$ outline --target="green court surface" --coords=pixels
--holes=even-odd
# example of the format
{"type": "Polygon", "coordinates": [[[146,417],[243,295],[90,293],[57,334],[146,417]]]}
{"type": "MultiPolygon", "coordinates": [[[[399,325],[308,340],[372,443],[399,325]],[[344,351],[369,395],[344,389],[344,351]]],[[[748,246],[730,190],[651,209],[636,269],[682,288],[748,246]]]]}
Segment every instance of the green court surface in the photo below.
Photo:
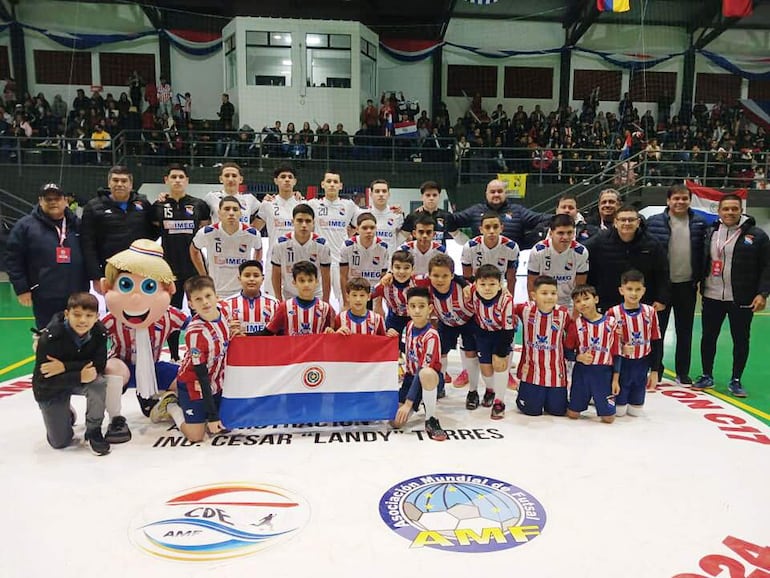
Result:
{"type": "MultiPolygon", "coordinates": [[[[749,362],[743,377],[743,384],[750,397],[743,400],[734,399],[727,391],[727,383],[731,376],[731,356],[732,346],[726,321],[720,336],[714,376],[718,386],[709,393],[750,413],[770,425],[770,365],[764,362],[770,358],[770,310],[756,315],[752,325],[751,349],[749,362]]],[[[33,366],[33,354],[31,348],[31,334],[29,330],[34,324],[31,309],[19,305],[9,283],[0,283],[0,371],[0,382],[31,374],[33,366]]],[[[700,323],[699,315],[696,319],[691,376],[695,379],[700,373],[700,357],[699,353],[700,323]]],[[[668,331],[665,361],[666,367],[673,367],[673,320],[668,331]]],[[[674,375],[666,375],[670,379],[674,375]]]]}

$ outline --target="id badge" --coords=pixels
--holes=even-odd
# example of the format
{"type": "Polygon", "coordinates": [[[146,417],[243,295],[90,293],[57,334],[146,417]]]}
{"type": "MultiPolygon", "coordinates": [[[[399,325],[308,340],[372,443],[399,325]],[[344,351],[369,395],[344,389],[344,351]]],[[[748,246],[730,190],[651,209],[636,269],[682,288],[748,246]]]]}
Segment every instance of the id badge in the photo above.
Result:
{"type": "Polygon", "coordinates": [[[720,260],[713,260],[711,264],[711,275],[717,277],[722,276],[723,268],[723,262],[720,260]]]}
{"type": "Polygon", "coordinates": [[[61,264],[62,263],[71,263],[71,247],[64,247],[60,246],[56,248],[56,262],[61,264]]]}

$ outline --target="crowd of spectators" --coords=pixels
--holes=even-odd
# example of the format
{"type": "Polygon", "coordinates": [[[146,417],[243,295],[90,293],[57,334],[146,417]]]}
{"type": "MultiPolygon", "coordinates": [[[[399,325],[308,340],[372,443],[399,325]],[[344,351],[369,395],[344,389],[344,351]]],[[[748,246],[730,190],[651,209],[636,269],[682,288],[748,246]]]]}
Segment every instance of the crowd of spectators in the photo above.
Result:
{"type": "Polygon", "coordinates": [[[216,120],[193,120],[191,93],[175,93],[162,76],[156,84],[146,82],[134,71],[118,98],[95,90],[90,96],[81,88],[71,104],[64,101],[58,93],[50,102],[44,94],[16,94],[12,82],[6,82],[0,109],[0,162],[15,161],[21,150],[67,150],[72,164],[111,163],[115,136],[127,130],[126,153],[143,157],[147,164],[177,162],[213,165],[236,159],[245,166],[254,158],[389,160],[455,163],[466,180],[483,180],[496,173],[539,173],[544,181],[571,184],[592,181],[609,169],[614,161],[642,153],[625,166],[622,185],[641,179],[641,183],[667,186],[685,177],[713,186],[748,186],[765,189],[768,141],[764,128],[751,125],[739,105],[696,103],[686,118],[670,114],[670,101],[659,103],[657,119],[649,109],[642,114],[626,92],[616,110],[601,110],[598,89],[585,99],[578,111],[569,107],[547,112],[537,105],[529,112],[520,104],[511,115],[499,103],[488,113],[479,94],[469,99],[468,111],[452,123],[444,102],[433,115],[400,93],[383,93],[378,103],[368,99],[360,114],[360,125],[351,135],[342,123],[285,123],[280,120],[257,131],[242,119],[240,127],[234,126],[235,110],[225,93],[216,120]]]}

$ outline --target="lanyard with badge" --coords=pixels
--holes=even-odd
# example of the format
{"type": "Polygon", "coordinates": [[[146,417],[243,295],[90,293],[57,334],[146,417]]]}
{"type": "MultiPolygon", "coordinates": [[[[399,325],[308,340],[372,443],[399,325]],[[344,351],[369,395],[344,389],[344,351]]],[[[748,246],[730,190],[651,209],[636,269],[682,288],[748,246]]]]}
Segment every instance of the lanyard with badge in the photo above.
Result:
{"type": "Polygon", "coordinates": [[[734,234],[729,237],[727,236],[728,230],[726,229],[724,244],[723,242],[719,248],[719,242],[717,241],[718,248],[717,249],[717,254],[720,258],[711,261],[711,275],[715,277],[719,277],[723,275],[724,268],[725,250],[726,246],[736,240],[741,233],[740,226],[734,234]]]}
{"type": "Polygon", "coordinates": [[[62,264],[71,263],[71,248],[63,246],[66,239],[67,229],[66,217],[62,219],[62,224],[61,228],[54,225],[59,238],[59,243],[56,248],[56,263],[62,264]]]}

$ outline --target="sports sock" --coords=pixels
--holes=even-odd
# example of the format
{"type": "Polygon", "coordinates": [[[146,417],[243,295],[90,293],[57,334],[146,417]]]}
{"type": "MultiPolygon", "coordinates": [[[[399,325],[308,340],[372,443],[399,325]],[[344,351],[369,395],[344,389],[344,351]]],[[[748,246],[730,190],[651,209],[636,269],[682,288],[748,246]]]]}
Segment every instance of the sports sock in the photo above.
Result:
{"type": "Polygon", "coordinates": [[[107,375],[105,376],[107,384],[106,387],[105,408],[110,419],[121,415],[122,407],[121,397],[123,392],[123,378],[119,375],[107,375]]]}
{"type": "Polygon", "coordinates": [[[181,430],[181,426],[185,423],[183,409],[176,403],[169,403],[167,406],[167,410],[169,414],[172,418],[177,427],[181,430]]]}
{"type": "Polygon", "coordinates": [[[461,358],[462,367],[467,372],[469,391],[477,391],[480,372],[478,357],[469,358],[464,355],[461,358]]]}
{"type": "Polygon", "coordinates": [[[427,390],[423,388],[422,396],[423,394],[422,400],[425,406],[425,414],[426,420],[430,418],[435,416],[436,407],[437,399],[437,389],[427,390]]]}
{"type": "Polygon", "coordinates": [[[493,380],[495,395],[496,399],[504,403],[505,394],[507,389],[508,379],[508,373],[507,369],[502,372],[495,372],[493,376],[493,380]]]}
{"type": "Polygon", "coordinates": [[[630,416],[636,417],[640,417],[644,415],[644,410],[643,406],[637,406],[629,405],[627,410],[627,414],[630,416]]]}
{"type": "Polygon", "coordinates": [[[484,376],[482,373],[481,378],[485,388],[485,390],[493,390],[494,388],[494,373],[493,376],[484,376]]]}
{"type": "Polygon", "coordinates": [[[441,358],[441,368],[442,374],[446,374],[448,369],[448,356],[446,355],[442,355],[441,358]]]}
{"type": "Polygon", "coordinates": [[[628,405],[619,405],[617,406],[616,407],[616,417],[622,417],[626,415],[628,409],[628,405]]]}

